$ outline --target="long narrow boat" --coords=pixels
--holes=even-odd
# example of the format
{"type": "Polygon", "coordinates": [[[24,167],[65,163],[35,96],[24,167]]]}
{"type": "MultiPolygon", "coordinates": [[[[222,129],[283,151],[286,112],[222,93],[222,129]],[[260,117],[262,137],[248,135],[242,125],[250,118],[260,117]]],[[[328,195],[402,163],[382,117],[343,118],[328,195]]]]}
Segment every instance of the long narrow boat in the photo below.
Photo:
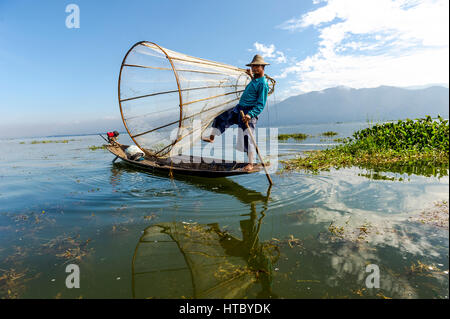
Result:
{"type": "Polygon", "coordinates": [[[130,160],[127,156],[124,150],[130,146],[117,143],[107,145],[107,150],[125,162],[132,165],[148,171],[152,171],[165,172],[174,174],[191,175],[214,178],[219,177],[225,177],[235,175],[248,174],[258,172],[262,169],[262,164],[254,164],[253,170],[247,172],[241,169],[249,163],[242,162],[230,162],[220,161],[216,159],[182,155],[163,158],[153,157],[146,155],[143,160],[130,160]]]}

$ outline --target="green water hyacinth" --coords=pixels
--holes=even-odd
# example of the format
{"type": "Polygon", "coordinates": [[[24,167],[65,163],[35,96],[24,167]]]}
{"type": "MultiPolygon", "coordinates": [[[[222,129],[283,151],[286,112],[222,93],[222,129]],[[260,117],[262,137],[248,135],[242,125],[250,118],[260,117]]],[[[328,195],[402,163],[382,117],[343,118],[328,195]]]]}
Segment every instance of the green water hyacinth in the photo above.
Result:
{"type": "Polygon", "coordinates": [[[377,124],[369,128],[357,131],[350,138],[344,139],[342,144],[325,150],[305,152],[307,157],[299,157],[282,162],[287,170],[301,169],[315,173],[332,168],[336,168],[356,166],[362,168],[372,169],[376,171],[387,171],[399,173],[415,174],[429,176],[448,176],[449,158],[449,122],[440,116],[435,121],[429,115],[424,118],[400,120],[396,122],[377,124]]]}
{"type": "Polygon", "coordinates": [[[405,150],[409,149],[426,150],[433,150],[449,151],[449,127],[448,120],[444,120],[440,115],[435,122],[430,116],[425,116],[427,117],[414,120],[409,119],[381,124],[377,124],[369,128],[358,131],[353,134],[353,145],[358,148],[362,147],[367,149],[376,148],[381,148],[395,150],[405,150]]]}

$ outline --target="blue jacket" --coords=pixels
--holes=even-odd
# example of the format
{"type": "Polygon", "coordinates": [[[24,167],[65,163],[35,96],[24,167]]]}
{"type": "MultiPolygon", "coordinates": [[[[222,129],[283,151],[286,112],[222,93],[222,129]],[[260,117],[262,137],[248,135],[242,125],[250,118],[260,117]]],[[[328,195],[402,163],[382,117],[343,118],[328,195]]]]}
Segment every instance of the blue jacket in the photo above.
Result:
{"type": "Polygon", "coordinates": [[[259,78],[255,78],[248,84],[243,93],[240,99],[239,104],[243,111],[251,117],[253,118],[259,115],[263,110],[265,106],[268,94],[269,86],[267,80],[264,76],[259,78]]]}

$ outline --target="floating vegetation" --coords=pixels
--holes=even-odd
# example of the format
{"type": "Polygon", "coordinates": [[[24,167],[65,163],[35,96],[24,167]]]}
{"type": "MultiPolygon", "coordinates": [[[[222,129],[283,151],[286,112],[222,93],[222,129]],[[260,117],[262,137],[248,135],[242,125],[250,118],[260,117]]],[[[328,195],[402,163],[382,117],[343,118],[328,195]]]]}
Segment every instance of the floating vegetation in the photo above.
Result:
{"type": "Polygon", "coordinates": [[[300,240],[296,238],[291,234],[287,239],[283,239],[281,240],[277,238],[272,238],[269,244],[274,245],[275,245],[278,247],[289,246],[290,248],[299,247],[303,247],[303,246],[300,240]]]}
{"type": "Polygon", "coordinates": [[[327,136],[329,137],[333,136],[338,135],[338,133],[333,131],[327,131],[320,134],[323,136],[327,136]]]}
{"type": "Polygon", "coordinates": [[[388,297],[383,294],[384,293],[379,292],[376,296],[380,297],[382,299],[393,299],[390,297],[388,297]]]}
{"type": "Polygon", "coordinates": [[[440,228],[449,229],[449,206],[448,201],[440,201],[435,203],[433,207],[421,212],[419,216],[409,218],[413,221],[420,222],[420,223],[435,226],[440,228]]]}
{"type": "Polygon", "coordinates": [[[335,142],[338,143],[344,143],[348,140],[345,138],[336,138],[332,140],[335,142]]]}
{"type": "Polygon", "coordinates": [[[418,261],[413,263],[410,267],[406,269],[407,276],[418,275],[427,277],[444,276],[442,275],[447,276],[448,274],[448,270],[444,270],[439,269],[436,265],[432,264],[427,264],[420,262],[422,261],[418,261]]]}
{"type": "Polygon", "coordinates": [[[28,247],[14,246],[12,254],[5,257],[2,261],[2,268],[0,268],[0,298],[15,299],[20,298],[26,289],[28,282],[37,278],[40,274],[31,275],[29,270],[26,266],[26,257],[34,250],[28,247]]]}
{"type": "Polygon", "coordinates": [[[61,235],[41,245],[43,249],[43,253],[54,253],[56,257],[62,258],[66,259],[66,263],[73,261],[80,261],[84,256],[85,258],[93,250],[87,246],[92,239],[88,239],[84,241],[80,241],[79,238],[80,236],[73,237],[61,235]]]}
{"type": "Polygon", "coordinates": [[[399,181],[403,181],[403,178],[399,178],[397,179],[394,177],[390,177],[380,174],[377,172],[371,172],[373,173],[366,174],[358,173],[358,176],[362,176],[370,179],[377,180],[384,180],[393,181],[397,180],[399,181]]]}
{"type": "Polygon", "coordinates": [[[436,176],[440,177],[448,175],[449,151],[449,126],[448,121],[439,116],[437,121],[433,121],[431,116],[413,121],[409,119],[404,121],[400,120],[396,123],[391,123],[378,124],[372,127],[355,132],[344,144],[323,150],[305,152],[306,156],[283,161],[287,170],[301,169],[316,173],[333,168],[337,169],[345,167],[357,166],[363,168],[373,169],[377,171],[387,171],[428,176],[436,176]]]}
{"type": "MultiPolygon", "coordinates": [[[[355,227],[347,227],[334,225],[332,221],[328,227],[328,230],[332,237],[331,238],[332,240],[337,238],[338,239],[347,241],[356,242],[367,241],[367,237],[369,233],[373,232],[372,225],[367,222],[359,226],[355,227]]],[[[345,226],[348,226],[349,221],[345,222],[345,226]]],[[[377,234],[381,234],[378,231],[377,234]]]]}
{"type": "Polygon", "coordinates": [[[333,226],[333,222],[329,224],[328,230],[331,234],[340,238],[343,238],[344,230],[344,226],[338,227],[334,225],[333,226]]]}
{"type": "Polygon", "coordinates": [[[291,138],[297,140],[303,140],[311,136],[301,133],[292,133],[290,134],[279,134],[278,136],[278,140],[282,140],[283,141],[287,140],[291,138]]]}
{"type": "Polygon", "coordinates": [[[18,271],[12,268],[7,270],[4,269],[0,269],[0,297],[10,299],[15,299],[19,298],[22,293],[27,289],[25,283],[35,278],[26,277],[28,270],[26,269],[22,271],[18,271]]]}
{"type": "Polygon", "coordinates": [[[89,146],[89,148],[88,146],[89,150],[93,151],[101,149],[106,149],[106,145],[98,146],[92,145],[94,146],[89,146]]]}
{"type": "MultiPolygon", "coordinates": [[[[70,142],[68,141],[76,141],[73,139],[69,140],[34,140],[29,144],[40,144],[57,143],[62,143],[66,144],[70,142]]],[[[19,143],[22,144],[26,144],[23,142],[19,143]]]]}
{"type": "Polygon", "coordinates": [[[293,237],[295,236],[291,235],[290,235],[288,240],[287,241],[290,248],[292,248],[296,246],[301,246],[301,243],[299,239],[293,237]]]}
{"type": "MultiPolygon", "coordinates": [[[[356,295],[363,297],[364,297],[369,295],[366,288],[362,288],[360,289],[352,290],[352,292],[356,295]]],[[[390,297],[385,296],[382,292],[378,292],[375,296],[380,298],[383,299],[393,299],[390,297]]]]}

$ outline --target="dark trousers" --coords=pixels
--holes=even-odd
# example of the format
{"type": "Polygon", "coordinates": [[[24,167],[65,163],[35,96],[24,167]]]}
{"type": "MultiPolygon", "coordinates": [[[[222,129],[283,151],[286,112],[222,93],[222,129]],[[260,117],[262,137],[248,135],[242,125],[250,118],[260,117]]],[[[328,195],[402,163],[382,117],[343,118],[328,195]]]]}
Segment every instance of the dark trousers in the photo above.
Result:
{"type": "MultiPolygon", "coordinates": [[[[248,110],[244,110],[238,105],[233,108],[224,112],[219,115],[213,120],[212,127],[219,131],[221,135],[228,128],[232,125],[236,124],[244,132],[247,130],[247,126],[242,120],[240,113],[241,109],[245,113],[243,114],[247,114],[248,110]]],[[[253,134],[258,118],[256,117],[252,118],[247,122],[253,134]]],[[[248,135],[244,134],[244,151],[248,153],[248,135]]]]}

